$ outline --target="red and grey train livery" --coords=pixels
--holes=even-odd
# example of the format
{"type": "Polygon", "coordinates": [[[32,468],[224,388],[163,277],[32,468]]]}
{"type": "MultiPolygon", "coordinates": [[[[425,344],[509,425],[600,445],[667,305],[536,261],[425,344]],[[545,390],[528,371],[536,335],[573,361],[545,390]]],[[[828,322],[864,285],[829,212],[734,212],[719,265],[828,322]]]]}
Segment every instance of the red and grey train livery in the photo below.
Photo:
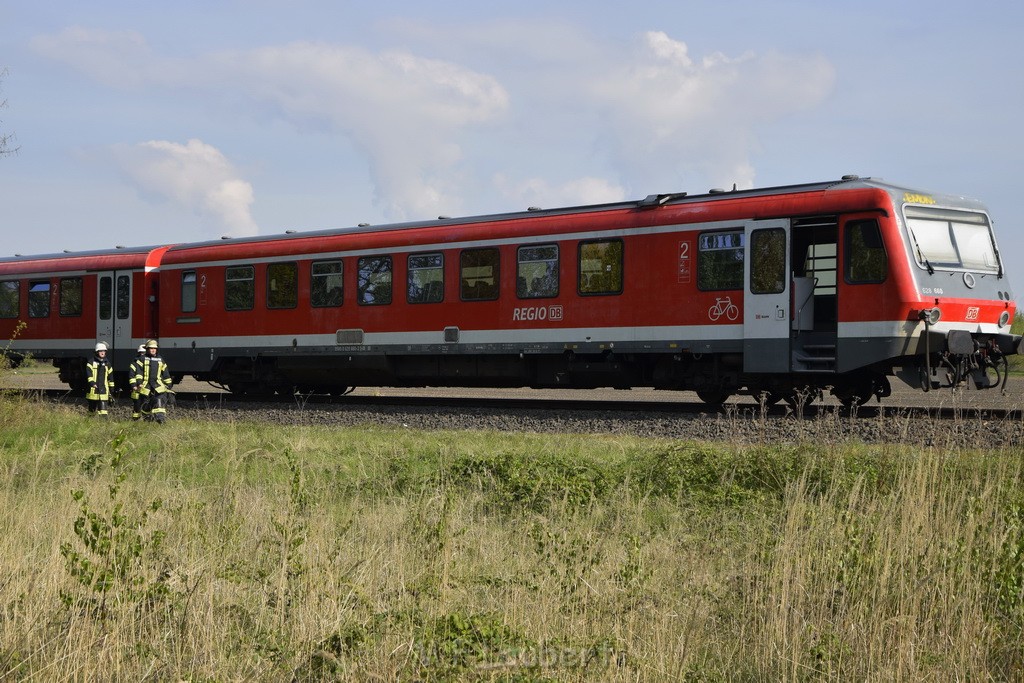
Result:
{"type": "Polygon", "coordinates": [[[7,355],[51,358],[72,387],[81,387],[83,359],[97,339],[113,344],[115,365],[126,367],[136,345],[155,336],[173,372],[223,385],[235,392],[346,391],[355,386],[604,387],[691,390],[712,404],[741,392],[786,400],[828,389],[846,403],[889,395],[893,375],[925,390],[969,382],[979,389],[1005,385],[1006,357],[1018,352],[1022,338],[1009,333],[1016,307],[986,209],[975,200],[905,188],[851,175],[837,181],[697,195],[660,194],[629,202],[305,232],[135,249],[0,259],[0,336],[12,338],[7,355]],[[28,326],[14,336],[19,320],[28,326]]]}

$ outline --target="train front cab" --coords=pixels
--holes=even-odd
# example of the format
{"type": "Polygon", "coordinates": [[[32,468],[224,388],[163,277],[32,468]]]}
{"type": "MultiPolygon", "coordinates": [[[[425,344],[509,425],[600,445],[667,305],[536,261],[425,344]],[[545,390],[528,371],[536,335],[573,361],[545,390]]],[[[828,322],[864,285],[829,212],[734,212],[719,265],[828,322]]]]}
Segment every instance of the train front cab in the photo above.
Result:
{"type": "Polygon", "coordinates": [[[957,385],[969,380],[976,389],[1005,385],[1006,356],[1017,352],[1022,339],[1009,333],[1015,309],[986,215],[982,212],[944,211],[927,207],[909,208],[907,221],[884,209],[799,218],[748,221],[745,228],[747,263],[745,276],[743,371],[750,394],[766,393],[771,400],[830,389],[844,403],[861,403],[872,397],[883,398],[891,393],[890,375],[926,390],[957,385]]]}
{"type": "Polygon", "coordinates": [[[902,208],[903,227],[907,238],[907,257],[916,290],[908,316],[915,333],[896,375],[909,384],[924,390],[958,386],[965,383],[977,389],[1005,388],[1008,372],[1007,356],[1020,353],[1021,337],[1010,332],[1016,309],[987,211],[972,203],[962,206],[923,195],[912,195],[902,208]]]}

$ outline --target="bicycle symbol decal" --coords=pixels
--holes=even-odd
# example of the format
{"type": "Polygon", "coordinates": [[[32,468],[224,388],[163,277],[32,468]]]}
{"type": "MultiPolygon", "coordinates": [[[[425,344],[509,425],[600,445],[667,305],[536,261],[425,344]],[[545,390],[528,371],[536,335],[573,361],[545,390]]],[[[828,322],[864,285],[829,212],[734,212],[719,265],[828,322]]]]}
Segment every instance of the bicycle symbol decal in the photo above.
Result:
{"type": "Polygon", "coordinates": [[[723,298],[716,298],[716,303],[709,308],[708,315],[711,321],[716,321],[724,315],[730,321],[737,321],[739,314],[738,307],[731,302],[731,297],[728,296],[723,298]]]}

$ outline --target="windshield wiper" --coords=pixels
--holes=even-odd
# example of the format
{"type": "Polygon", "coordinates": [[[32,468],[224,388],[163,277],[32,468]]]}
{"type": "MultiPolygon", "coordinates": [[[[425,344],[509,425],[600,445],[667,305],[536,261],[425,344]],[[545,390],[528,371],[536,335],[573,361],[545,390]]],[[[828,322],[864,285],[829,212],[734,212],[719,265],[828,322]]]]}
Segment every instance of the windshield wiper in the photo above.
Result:
{"type": "Polygon", "coordinates": [[[924,256],[923,252],[915,235],[913,230],[908,227],[908,232],[914,243],[918,259],[925,264],[929,275],[934,275],[935,271],[928,258],[924,256]]]}

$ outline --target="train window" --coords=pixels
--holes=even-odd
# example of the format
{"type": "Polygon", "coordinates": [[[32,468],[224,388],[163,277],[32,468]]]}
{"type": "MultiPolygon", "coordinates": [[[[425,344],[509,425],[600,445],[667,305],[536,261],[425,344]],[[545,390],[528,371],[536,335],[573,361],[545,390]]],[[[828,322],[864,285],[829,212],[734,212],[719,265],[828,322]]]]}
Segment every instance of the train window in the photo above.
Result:
{"type": "Polygon", "coordinates": [[[20,311],[20,281],[5,281],[0,283],[0,318],[18,318],[20,311]]]}
{"type": "Polygon", "coordinates": [[[82,313],[82,278],[76,277],[74,278],[64,278],[60,280],[59,297],[59,312],[61,316],[80,316],[82,313]]]}
{"type": "Polygon", "coordinates": [[[181,280],[181,312],[192,312],[196,311],[196,271],[192,270],[182,271],[181,280]]]}
{"type": "Polygon", "coordinates": [[[917,261],[923,266],[929,268],[961,268],[976,271],[996,273],[1001,271],[987,217],[983,213],[937,209],[929,207],[905,207],[907,225],[916,250],[917,261]]]}
{"type": "Polygon", "coordinates": [[[109,276],[103,276],[99,278],[99,296],[98,310],[100,320],[110,320],[112,316],[113,304],[113,299],[112,278],[109,276]]]}
{"type": "Polygon", "coordinates": [[[50,313],[50,292],[51,286],[49,281],[30,281],[29,285],[28,304],[28,311],[29,317],[38,318],[48,317],[50,313]]]}
{"type": "Polygon", "coordinates": [[[744,250],[745,238],[743,231],[729,231],[725,232],[701,233],[698,238],[697,283],[699,289],[703,291],[728,290],[743,289],[744,250]]]}
{"type": "Polygon", "coordinates": [[[462,300],[467,301],[494,300],[498,298],[500,278],[499,277],[500,253],[497,248],[465,249],[460,255],[460,295],[462,300]]]}
{"type": "Polygon", "coordinates": [[[117,319],[124,320],[128,319],[130,315],[130,277],[126,275],[119,275],[116,281],[116,315],[117,319]]]}
{"type": "Polygon", "coordinates": [[[765,294],[780,293],[785,291],[787,279],[786,270],[786,233],[784,229],[777,228],[754,230],[751,236],[751,280],[750,289],[753,294],[765,294]]]}
{"type": "Polygon", "coordinates": [[[292,262],[285,263],[272,263],[267,266],[267,284],[266,307],[272,309],[296,308],[298,298],[298,268],[296,263],[292,262]]]}
{"type": "Polygon", "coordinates": [[[357,264],[357,302],[362,305],[386,305],[392,302],[392,287],[393,265],[391,256],[360,257],[357,264]]]}
{"type": "Polygon", "coordinates": [[[579,245],[579,274],[578,291],[582,295],[620,294],[623,290],[623,242],[619,240],[584,242],[579,245]]]}
{"type": "Polygon", "coordinates": [[[255,287],[253,266],[237,266],[225,268],[225,310],[250,310],[254,307],[255,287]]]}
{"type": "Polygon", "coordinates": [[[845,229],[845,280],[850,283],[878,283],[886,280],[887,268],[887,257],[877,220],[872,219],[847,222],[845,229]]]}
{"type": "Polygon", "coordinates": [[[814,279],[814,295],[835,295],[837,291],[836,273],[837,269],[837,246],[835,242],[824,242],[808,244],[803,266],[803,274],[814,279]]]}
{"type": "Polygon", "coordinates": [[[437,303],[443,301],[444,282],[443,253],[432,253],[430,254],[415,254],[408,257],[408,269],[407,298],[409,303],[437,303]]]}
{"type": "Polygon", "coordinates": [[[339,260],[314,262],[311,265],[311,287],[310,291],[311,305],[315,307],[335,307],[343,304],[343,262],[339,260]]]}
{"type": "Polygon", "coordinates": [[[559,292],[559,250],[558,245],[543,245],[541,246],[523,246],[518,249],[517,264],[517,296],[524,299],[535,298],[556,297],[559,292]]]}

